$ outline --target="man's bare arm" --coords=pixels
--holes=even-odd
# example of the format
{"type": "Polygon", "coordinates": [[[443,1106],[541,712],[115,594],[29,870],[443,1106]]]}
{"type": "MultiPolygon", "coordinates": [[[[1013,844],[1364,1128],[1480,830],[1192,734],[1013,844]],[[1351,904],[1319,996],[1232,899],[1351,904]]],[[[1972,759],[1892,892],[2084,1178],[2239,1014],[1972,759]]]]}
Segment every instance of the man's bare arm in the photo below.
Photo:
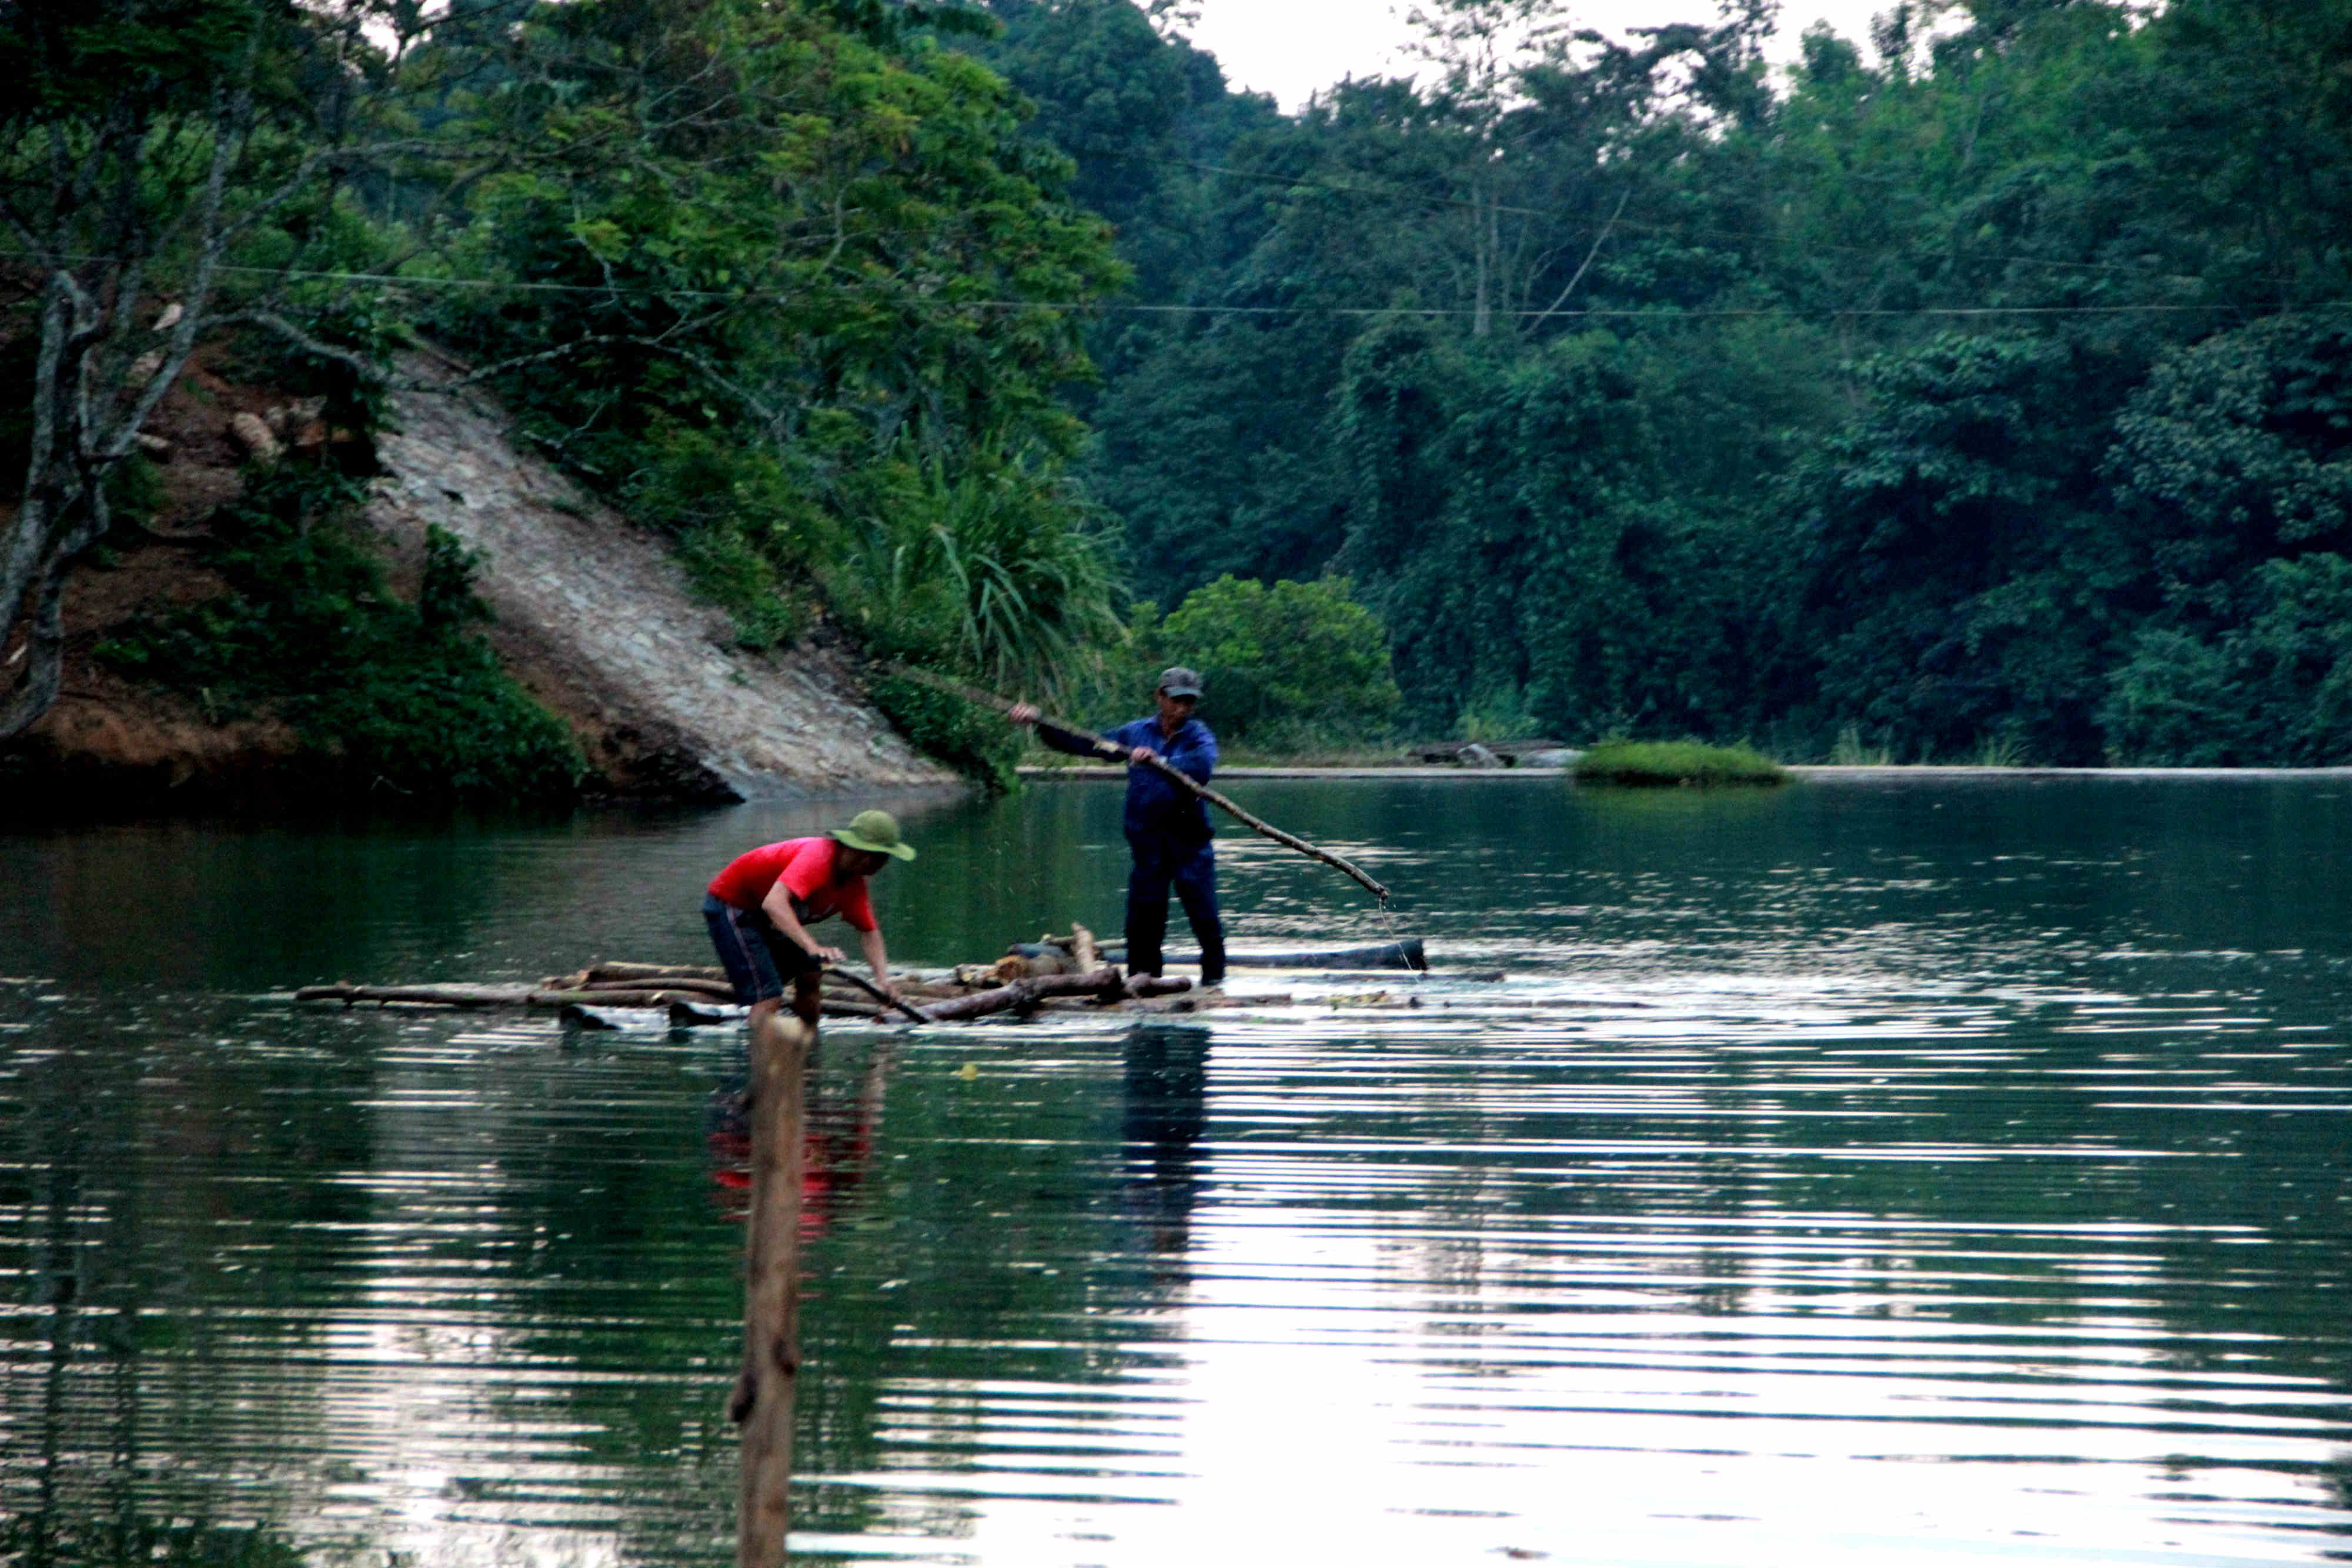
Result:
{"type": "Polygon", "coordinates": [[[824,962],[838,964],[846,956],[840,949],[819,945],[805,929],[793,908],[790,892],[780,879],[763,901],[761,908],[782,933],[804,950],[824,962]]]}

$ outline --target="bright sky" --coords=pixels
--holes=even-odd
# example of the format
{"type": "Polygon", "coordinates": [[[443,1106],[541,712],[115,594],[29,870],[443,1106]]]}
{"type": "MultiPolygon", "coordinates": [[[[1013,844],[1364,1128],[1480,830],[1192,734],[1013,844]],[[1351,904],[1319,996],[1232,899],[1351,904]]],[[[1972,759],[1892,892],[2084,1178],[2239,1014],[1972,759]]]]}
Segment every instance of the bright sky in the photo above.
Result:
{"type": "MultiPolygon", "coordinates": [[[[1347,77],[1393,74],[1406,68],[1397,50],[1411,33],[1404,20],[1411,0],[1194,0],[1202,18],[1190,33],[1194,42],[1217,55],[1232,84],[1274,94],[1285,110],[1295,110],[1316,90],[1347,77]]],[[[1716,14],[1712,0],[1584,0],[1570,12],[1576,25],[1619,36],[1629,28],[1680,21],[1710,21],[1716,14]]],[[[1863,44],[1872,14],[1891,8],[1892,0],[1783,0],[1781,26],[1770,53],[1777,61],[1795,58],[1799,36],[1816,19],[1826,19],[1841,36],[1863,44]]]]}

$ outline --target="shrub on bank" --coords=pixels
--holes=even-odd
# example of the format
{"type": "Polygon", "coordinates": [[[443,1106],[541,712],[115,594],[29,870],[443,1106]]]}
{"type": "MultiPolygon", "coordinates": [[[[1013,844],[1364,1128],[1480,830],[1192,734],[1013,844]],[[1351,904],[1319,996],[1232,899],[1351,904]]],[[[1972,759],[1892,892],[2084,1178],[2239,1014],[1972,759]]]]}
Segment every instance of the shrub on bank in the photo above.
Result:
{"type": "Polygon", "coordinates": [[[1693,742],[1645,742],[1619,740],[1601,742],[1585,752],[1574,767],[1578,782],[1635,786],[1772,785],[1785,781],[1786,770],[1777,762],[1747,747],[1719,747],[1693,742]]]}
{"type": "Polygon", "coordinates": [[[1273,755],[1362,748],[1386,735],[1402,699],[1391,673],[1387,632],[1376,616],[1354,599],[1347,578],[1265,583],[1226,576],[1195,590],[1163,619],[1150,603],[1137,607],[1129,674],[1112,706],[1123,710],[1145,692],[1161,667],[1179,664],[1200,670],[1208,687],[1202,715],[1224,743],[1273,755]]]}
{"type": "Polygon", "coordinates": [[[288,467],[249,474],[242,495],[215,513],[207,563],[228,581],[229,591],[142,622],[96,652],[118,671],[193,695],[215,721],[267,711],[289,723],[322,769],[363,789],[424,798],[520,800],[568,798],[583,772],[583,762],[564,727],[504,674],[477,626],[488,613],[470,588],[475,560],[454,536],[432,529],[417,604],[406,604],[390,591],[376,558],[349,528],[365,486],[331,469],[288,467]]]}

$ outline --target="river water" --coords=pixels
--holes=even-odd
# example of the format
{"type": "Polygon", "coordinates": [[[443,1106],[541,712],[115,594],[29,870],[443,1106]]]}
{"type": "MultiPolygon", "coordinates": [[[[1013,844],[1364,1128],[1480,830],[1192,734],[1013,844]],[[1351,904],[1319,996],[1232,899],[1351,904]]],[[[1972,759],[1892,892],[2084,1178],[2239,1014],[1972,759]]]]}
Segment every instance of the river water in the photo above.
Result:
{"type": "MultiPolygon", "coordinates": [[[[1243,974],[1234,988],[1293,1000],[1124,1026],[1086,1018],[903,1032],[830,1029],[814,1084],[795,1553],[811,1561],[1055,1564],[2282,1563],[2352,1559],[2352,787],[2336,779],[1811,781],[1768,793],[1591,792],[1544,779],[1240,783],[1244,802],[1372,869],[1442,968],[1432,980],[1243,974]]],[[[578,1033],[541,1019],[294,1008],[271,995],[316,979],[527,978],[605,956],[703,962],[698,887],[737,849],[828,824],[839,809],[748,807],[693,815],[343,830],[134,825],[0,840],[0,1561],[47,1563],[676,1564],[730,1562],[734,1439],[722,1414],[740,1316],[736,1030],[578,1033]]],[[[1115,931],[1123,864],[1115,787],[1072,784],[904,812],[922,857],[876,884],[896,956],[944,966],[1078,920],[1115,931]]],[[[1256,841],[1220,849],[1239,946],[1379,940],[1388,928],[1352,884],[1256,841]]]]}

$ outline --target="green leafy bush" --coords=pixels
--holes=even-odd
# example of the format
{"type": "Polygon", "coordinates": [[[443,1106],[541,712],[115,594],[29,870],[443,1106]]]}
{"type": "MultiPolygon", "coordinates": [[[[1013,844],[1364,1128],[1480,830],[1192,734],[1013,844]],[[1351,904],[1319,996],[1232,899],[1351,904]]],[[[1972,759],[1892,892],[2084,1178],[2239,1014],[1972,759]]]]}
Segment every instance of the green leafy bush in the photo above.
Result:
{"type": "Polygon", "coordinates": [[[2111,697],[2102,715],[2116,761],[2175,766],[2336,766],[2352,758],[2352,559],[2329,552],[2269,562],[2255,570],[2247,597],[2251,611],[2244,622],[2207,639],[2179,629],[2147,629],[2135,641],[2131,658],[2114,673],[2111,697]]]}
{"type": "Polygon", "coordinates": [[[1223,739],[1275,750],[1376,738],[1386,733],[1402,700],[1391,670],[1387,633],[1376,615],[1352,599],[1348,579],[1265,583],[1226,576],[1195,590],[1162,621],[1146,605],[1138,612],[1137,643],[1145,658],[1138,672],[1139,687],[1167,664],[1184,664],[1201,671],[1208,691],[1204,711],[1223,739]]]}
{"type": "Polygon", "coordinates": [[[814,561],[838,552],[840,529],[789,477],[772,451],[725,441],[713,433],[661,418],[639,445],[639,465],[620,494],[621,505],[633,517],[670,535],[693,583],[704,596],[731,612],[739,643],[754,650],[771,648],[802,635],[814,618],[808,578],[814,561]]]}
{"type": "Polygon", "coordinates": [[[229,592],[159,617],[98,650],[113,668],[194,695],[215,720],[268,712],[297,729],[316,762],[362,787],[425,797],[510,800],[564,798],[576,787],[583,764],[564,728],[506,676],[475,627],[488,612],[470,589],[476,560],[451,534],[430,530],[419,601],[412,607],[389,591],[377,559],[350,530],[350,519],[365,495],[363,484],[330,470],[284,468],[250,475],[244,494],[214,515],[211,565],[228,580],[229,592]]]}
{"type": "Polygon", "coordinates": [[[1016,767],[1027,737],[995,713],[925,685],[899,676],[887,675],[871,682],[866,691],[873,703],[919,748],[992,789],[1008,790],[1017,782],[1016,767]]]}
{"type": "Polygon", "coordinates": [[[1584,753],[1576,765],[1575,776],[1579,782],[1636,786],[1708,786],[1739,784],[1769,785],[1785,781],[1787,772],[1780,764],[1745,746],[1719,747],[1686,741],[1655,742],[1615,740],[1601,742],[1584,753]]]}

